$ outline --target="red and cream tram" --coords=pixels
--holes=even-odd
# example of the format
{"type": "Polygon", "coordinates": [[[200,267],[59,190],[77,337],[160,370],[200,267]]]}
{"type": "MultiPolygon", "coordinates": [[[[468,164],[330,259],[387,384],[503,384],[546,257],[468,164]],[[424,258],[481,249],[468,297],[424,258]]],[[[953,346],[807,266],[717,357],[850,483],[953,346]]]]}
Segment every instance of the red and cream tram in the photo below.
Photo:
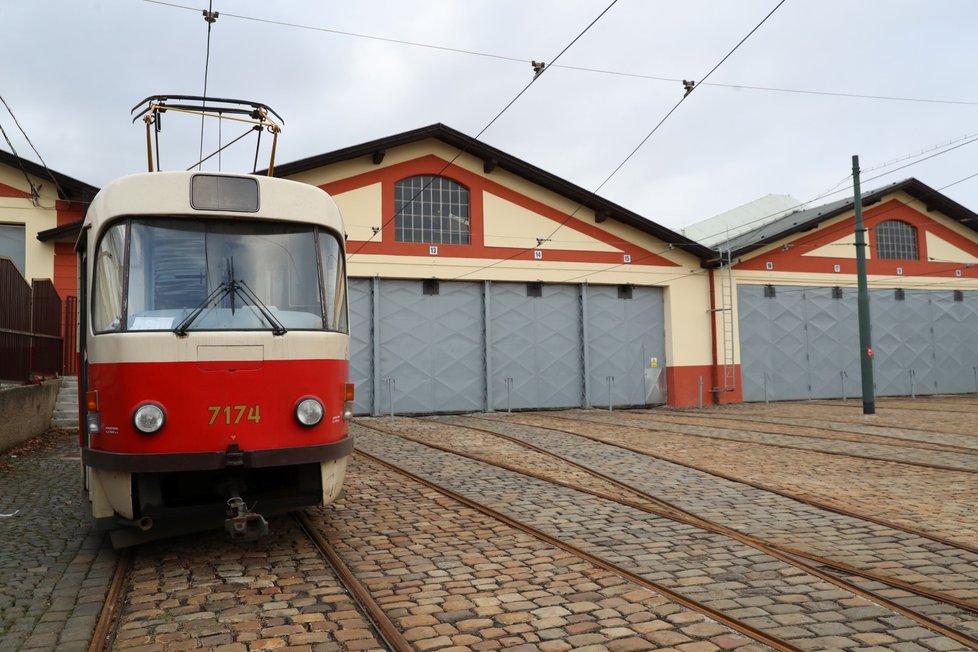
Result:
{"type": "Polygon", "coordinates": [[[309,185],[264,176],[203,172],[152,172],[120,178],[102,189],[89,207],[79,242],[82,296],[80,403],[83,480],[97,525],[111,530],[117,548],[177,533],[225,526],[234,537],[254,537],[267,531],[266,516],[305,506],[328,504],[339,496],[352,443],[349,431],[353,387],[348,384],[349,345],[343,224],[336,205],[324,191],[309,185]]]}

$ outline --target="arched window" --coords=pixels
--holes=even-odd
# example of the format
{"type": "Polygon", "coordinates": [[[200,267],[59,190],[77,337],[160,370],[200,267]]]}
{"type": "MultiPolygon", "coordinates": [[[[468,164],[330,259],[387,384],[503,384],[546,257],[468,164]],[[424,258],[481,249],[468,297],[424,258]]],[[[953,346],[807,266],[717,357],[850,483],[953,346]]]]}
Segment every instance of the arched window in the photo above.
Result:
{"type": "Polygon", "coordinates": [[[876,254],[879,259],[918,260],[917,230],[913,225],[897,220],[888,220],[878,224],[875,228],[876,254]]]}
{"type": "Polygon", "coordinates": [[[420,175],[398,181],[395,186],[395,240],[399,242],[413,242],[437,244],[470,244],[469,190],[448,178],[430,175],[420,175]]]}

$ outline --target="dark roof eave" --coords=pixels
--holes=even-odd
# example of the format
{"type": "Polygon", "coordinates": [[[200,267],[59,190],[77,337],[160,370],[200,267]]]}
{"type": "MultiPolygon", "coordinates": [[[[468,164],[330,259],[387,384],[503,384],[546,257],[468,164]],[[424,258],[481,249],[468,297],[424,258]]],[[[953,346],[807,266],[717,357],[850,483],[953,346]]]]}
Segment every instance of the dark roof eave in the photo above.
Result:
{"type": "Polygon", "coordinates": [[[275,176],[284,177],[382,151],[429,138],[434,138],[487,161],[493,161],[496,166],[579,203],[592,210],[609,213],[613,219],[626,224],[696,256],[702,260],[713,256],[713,251],[707,247],[645,218],[589,191],[443,124],[438,123],[428,126],[323,154],[276,166],[275,176]]]}
{"type": "MultiPolygon", "coordinates": [[[[978,232],[978,214],[951,199],[916,179],[912,177],[863,194],[862,201],[864,206],[879,202],[886,195],[903,191],[928,205],[928,211],[932,208],[936,209],[970,229],[978,232]]],[[[815,214],[812,218],[775,232],[757,241],[730,251],[730,259],[735,259],[764,247],[794,234],[812,230],[821,222],[836,217],[853,209],[854,201],[850,200],[832,210],[815,214]]],[[[711,255],[703,262],[706,267],[719,267],[721,262],[716,250],[711,250],[711,255]]]]}
{"type": "Polygon", "coordinates": [[[29,174],[42,179],[49,179],[54,178],[61,190],[58,197],[63,200],[88,202],[97,194],[99,188],[73,178],[12,154],[0,149],[0,164],[4,164],[17,169],[22,169],[29,174]]]}
{"type": "Polygon", "coordinates": [[[45,242],[66,242],[75,243],[83,225],[83,221],[76,221],[57,227],[41,231],[36,235],[38,241],[45,242]]]}

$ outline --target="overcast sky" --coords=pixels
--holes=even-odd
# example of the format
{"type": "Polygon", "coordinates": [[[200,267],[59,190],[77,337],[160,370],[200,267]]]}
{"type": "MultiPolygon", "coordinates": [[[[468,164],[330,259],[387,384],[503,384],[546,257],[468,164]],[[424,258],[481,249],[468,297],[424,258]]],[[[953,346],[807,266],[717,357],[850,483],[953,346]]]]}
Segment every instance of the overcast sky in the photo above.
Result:
{"type": "MultiPolygon", "coordinates": [[[[860,155],[865,190],[912,176],[938,190],[978,172],[978,123],[978,3],[974,0],[787,0],[703,85],[698,87],[614,176],[609,176],[683,97],[682,79],[700,80],[779,3],[774,0],[619,0],[479,137],[481,141],[601,195],[674,230],[773,192],[823,204],[851,194],[851,155],[860,155]],[[843,192],[815,199],[834,188],[843,192]]],[[[250,99],[268,104],[286,120],[277,157],[279,164],[440,122],[474,137],[534,78],[530,60],[552,62],[612,0],[394,0],[322,1],[212,0],[220,15],[211,32],[207,95],[250,99]]],[[[143,125],[131,123],[130,109],[147,95],[203,93],[207,26],[201,14],[207,0],[174,0],[171,6],[140,0],[0,0],[0,93],[50,168],[97,186],[146,167],[143,125]]],[[[183,169],[198,159],[200,123],[168,115],[161,135],[164,169],[183,169]]],[[[222,155],[223,170],[250,170],[255,142],[250,139],[222,155]]],[[[978,212],[978,175],[941,191],[978,212]]],[[[2,105],[0,122],[20,156],[38,160],[2,105]]],[[[241,126],[205,130],[205,154],[242,132],[241,126]]]]}

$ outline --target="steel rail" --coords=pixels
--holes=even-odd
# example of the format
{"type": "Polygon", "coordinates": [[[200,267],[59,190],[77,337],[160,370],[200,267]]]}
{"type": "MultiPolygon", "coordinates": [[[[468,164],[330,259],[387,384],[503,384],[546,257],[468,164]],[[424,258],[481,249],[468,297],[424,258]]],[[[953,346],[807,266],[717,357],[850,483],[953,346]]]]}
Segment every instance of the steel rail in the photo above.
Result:
{"type": "MultiPolygon", "coordinates": [[[[753,430],[749,424],[761,424],[765,426],[781,426],[787,428],[812,428],[812,426],[784,423],[757,418],[738,417],[718,414],[694,414],[678,411],[670,411],[657,414],[646,410],[634,411],[639,414],[660,417],[665,413],[671,418],[680,418],[700,419],[717,423],[726,423],[726,425],[704,426],[782,436],[804,438],[823,441],[858,443],[862,444],[867,443],[898,448],[946,452],[955,452],[978,456],[978,448],[939,443],[896,438],[850,430],[840,430],[825,428],[828,432],[859,437],[865,437],[871,439],[850,438],[845,436],[831,437],[808,434],[779,432],[757,428],[753,430]]],[[[851,424],[852,422],[833,422],[851,424]]],[[[700,425],[692,422],[688,425],[700,425]]]]}
{"type": "MultiPolygon", "coordinates": [[[[494,465],[522,474],[607,499],[650,513],[727,536],[849,591],[878,603],[938,633],[978,650],[978,639],[953,629],[928,616],[902,606],[890,599],[794,558],[800,557],[842,572],[873,580],[974,613],[978,613],[978,604],[951,595],[857,568],[840,562],[764,540],[703,518],[600,472],[517,438],[483,429],[452,424],[493,435],[556,459],[632,493],[638,494],[661,509],[652,509],[642,504],[559,481],[503,463],[489,462],[494,465]]],[[[486,463],[484,459],[429,443],[412,439],[418,443],[447,452],[486,463]]],[[[401,433],[387,433],[406,438],[401,433]]],[[[378,428],[373,429],[388,432],[378,428]]]]}
{"type": "MultiPolygon", "coordinates": [[[[498,437],[560,461],[609,483],[627,492],[639,495],[641,499],[656,506],[652,507],[640,501],[634,501],[545,476],[502,462],[488,461],[473,454],[458,451],[399,433],[394,433],[377,427],[358,425],[396,436],[448,453],[485,463],[611,501],[655,515],[726,536],[852,592],[883,604],[933,630],[936,625],[938,633],[957,632],[923,614],[905,608],[875,593],[834,575],[829,575],[813,566],[795,558],[802,558],[840,572],[869,579],[978,614],[978,604],[941,591],[931,589],[855,567],[845,563],[765,540],[704,518],[594,469],[514,437],[474,427],[453,425],[498,437]]],[[[968,639],[968,645],[978,645],[978,639],[968,639]]]]}
{"type": "MultiPolygon", "coordinates": [[[[900,460],[846,452],[823,450],[788,444],[782,444],[704,434],[677,432],[661,428],[651,428],[640,425],[623,426],[630,427],[652,432],[658,432],[673,435],[693,437],[715,441],[730,441],[761,446],[766,446],[841,457],[861,459],[939,470],[964,473],[978,474],[978,469],[971,469],[952,467],[924,462],[900,460]]],[[[576,419],[555,415],[551,418],[575,421],[583,421],[608,425],[619,425],[606,421],[600,413],[593,418],[576,419]]]]}
{"type": "MultiPolygon", "coordinates": [[[[616,495],[612,495],[524,470],[514,465],[494,461],[490,463],[501,468],[565,487],[665,518],[727,536],[810,573],[817,574],[822,572],[808,564],[791,558],[799,557],[844,573],[872,580],[978,614],[978,604],[950,594],[863,569],[832,559],[766,540],[707,519],[587,466],[515,437],[480,428],[447,424],[492,435],[558,460],[583,472],[588,473],[625,491],[639,496],[641,500],[635,501],[616,495]],[[657,507],[648,507],[650,502],[657,507]]],[[[483,463],[488,461],[473,454],[460,451],[374,426],[358,425],[406,439],[425,446],[483,463]]],[[[844,589],[866,591],[840,578],[835,581],[823,577],[840,587],[839,582],[845,582],[844,589]]],[[[873,593],[872,598],[878,601],[887,599],[873,593]]]]}
{"type": "Polygon", "coordinates": [[[643,587],[667,597],[673,601],[742,633],[753,639],[783,652],[801,652],[801,649],[712,608],[684,596],[645,578],[638,574],[616,565],[512,518],[504,514],[384,460],[358,449],[356,453],[373,462],[404,476],[457,502],[549,544],[566,551],[598,567],[613,573],[643,587]]]}
{"type": "Polygon", "coordinates": [[[113,626],[122,606],[125,595],[124,589],[125,583],[132,560],[132,549],[128,548],[121,551],[101,610],[87,652],[102,652],[108,648],[109,638],[112,634],[113,626]]]}
{"type": "MultiPolygon", "coordinates": [[[[776,550],[793,557],[800,557],[841,572],[880,582],[925,597],[950,604],[974,613],[978,613],[978,604],[941,591],[930,589],[902,580],[862,569],[843,562],[764,539],[721,524],[696,514],[595,469],[515,437],[480,428],[450,424],[456,426],[496,436],[553,458],[609,483],[628,492],[639,495],[642,499],[661,508],[653,510],[644,504],[555,480],[546,479],[551,482],[623,504],[640,510],[670,518],[729,536],[754,547],[776,550]]],[[[497,465],[524,474],[528,473],[502,463],[497,465]]],[[[441,447],[413,439],[413,441],[441,449],[441,447]]],[[[444,449],[443,450],[468,457],[466,453],[444,449]]]]}
{"type": "MultiPolygon", "coordinates": [[[[618,443],[607,441],[594,436],[571,432],[552,427],[521,423],[528,427],[535,427],[580,437],[697,471],[736,483],[762,490],[815,507],[850,517],[863,520],[887,527],[972,553],[978,554],[978,546],[961,542],[872,516],[851,511],[806,497],[792,494],[786,491],[717,471],[708,470],[691,464],[670,459],[652,452],[618,443]]],[[[500,420],[472,414],[472,418],[483,419],[500,424],[500,420]]],[[[669,434],[677,434],[666,431],[659,431],[669,434]]]]}
{"type": "Polygon", "coordinates": [[[414,649],[386,614],[368,590],[336,552],[330,543],[314,526],[305,510],[292,513],[300,528],[309,538],[350,592],[354,600],[360,607],[375,630],[388,647],[396,652],[413,652],[414,649]]]}

